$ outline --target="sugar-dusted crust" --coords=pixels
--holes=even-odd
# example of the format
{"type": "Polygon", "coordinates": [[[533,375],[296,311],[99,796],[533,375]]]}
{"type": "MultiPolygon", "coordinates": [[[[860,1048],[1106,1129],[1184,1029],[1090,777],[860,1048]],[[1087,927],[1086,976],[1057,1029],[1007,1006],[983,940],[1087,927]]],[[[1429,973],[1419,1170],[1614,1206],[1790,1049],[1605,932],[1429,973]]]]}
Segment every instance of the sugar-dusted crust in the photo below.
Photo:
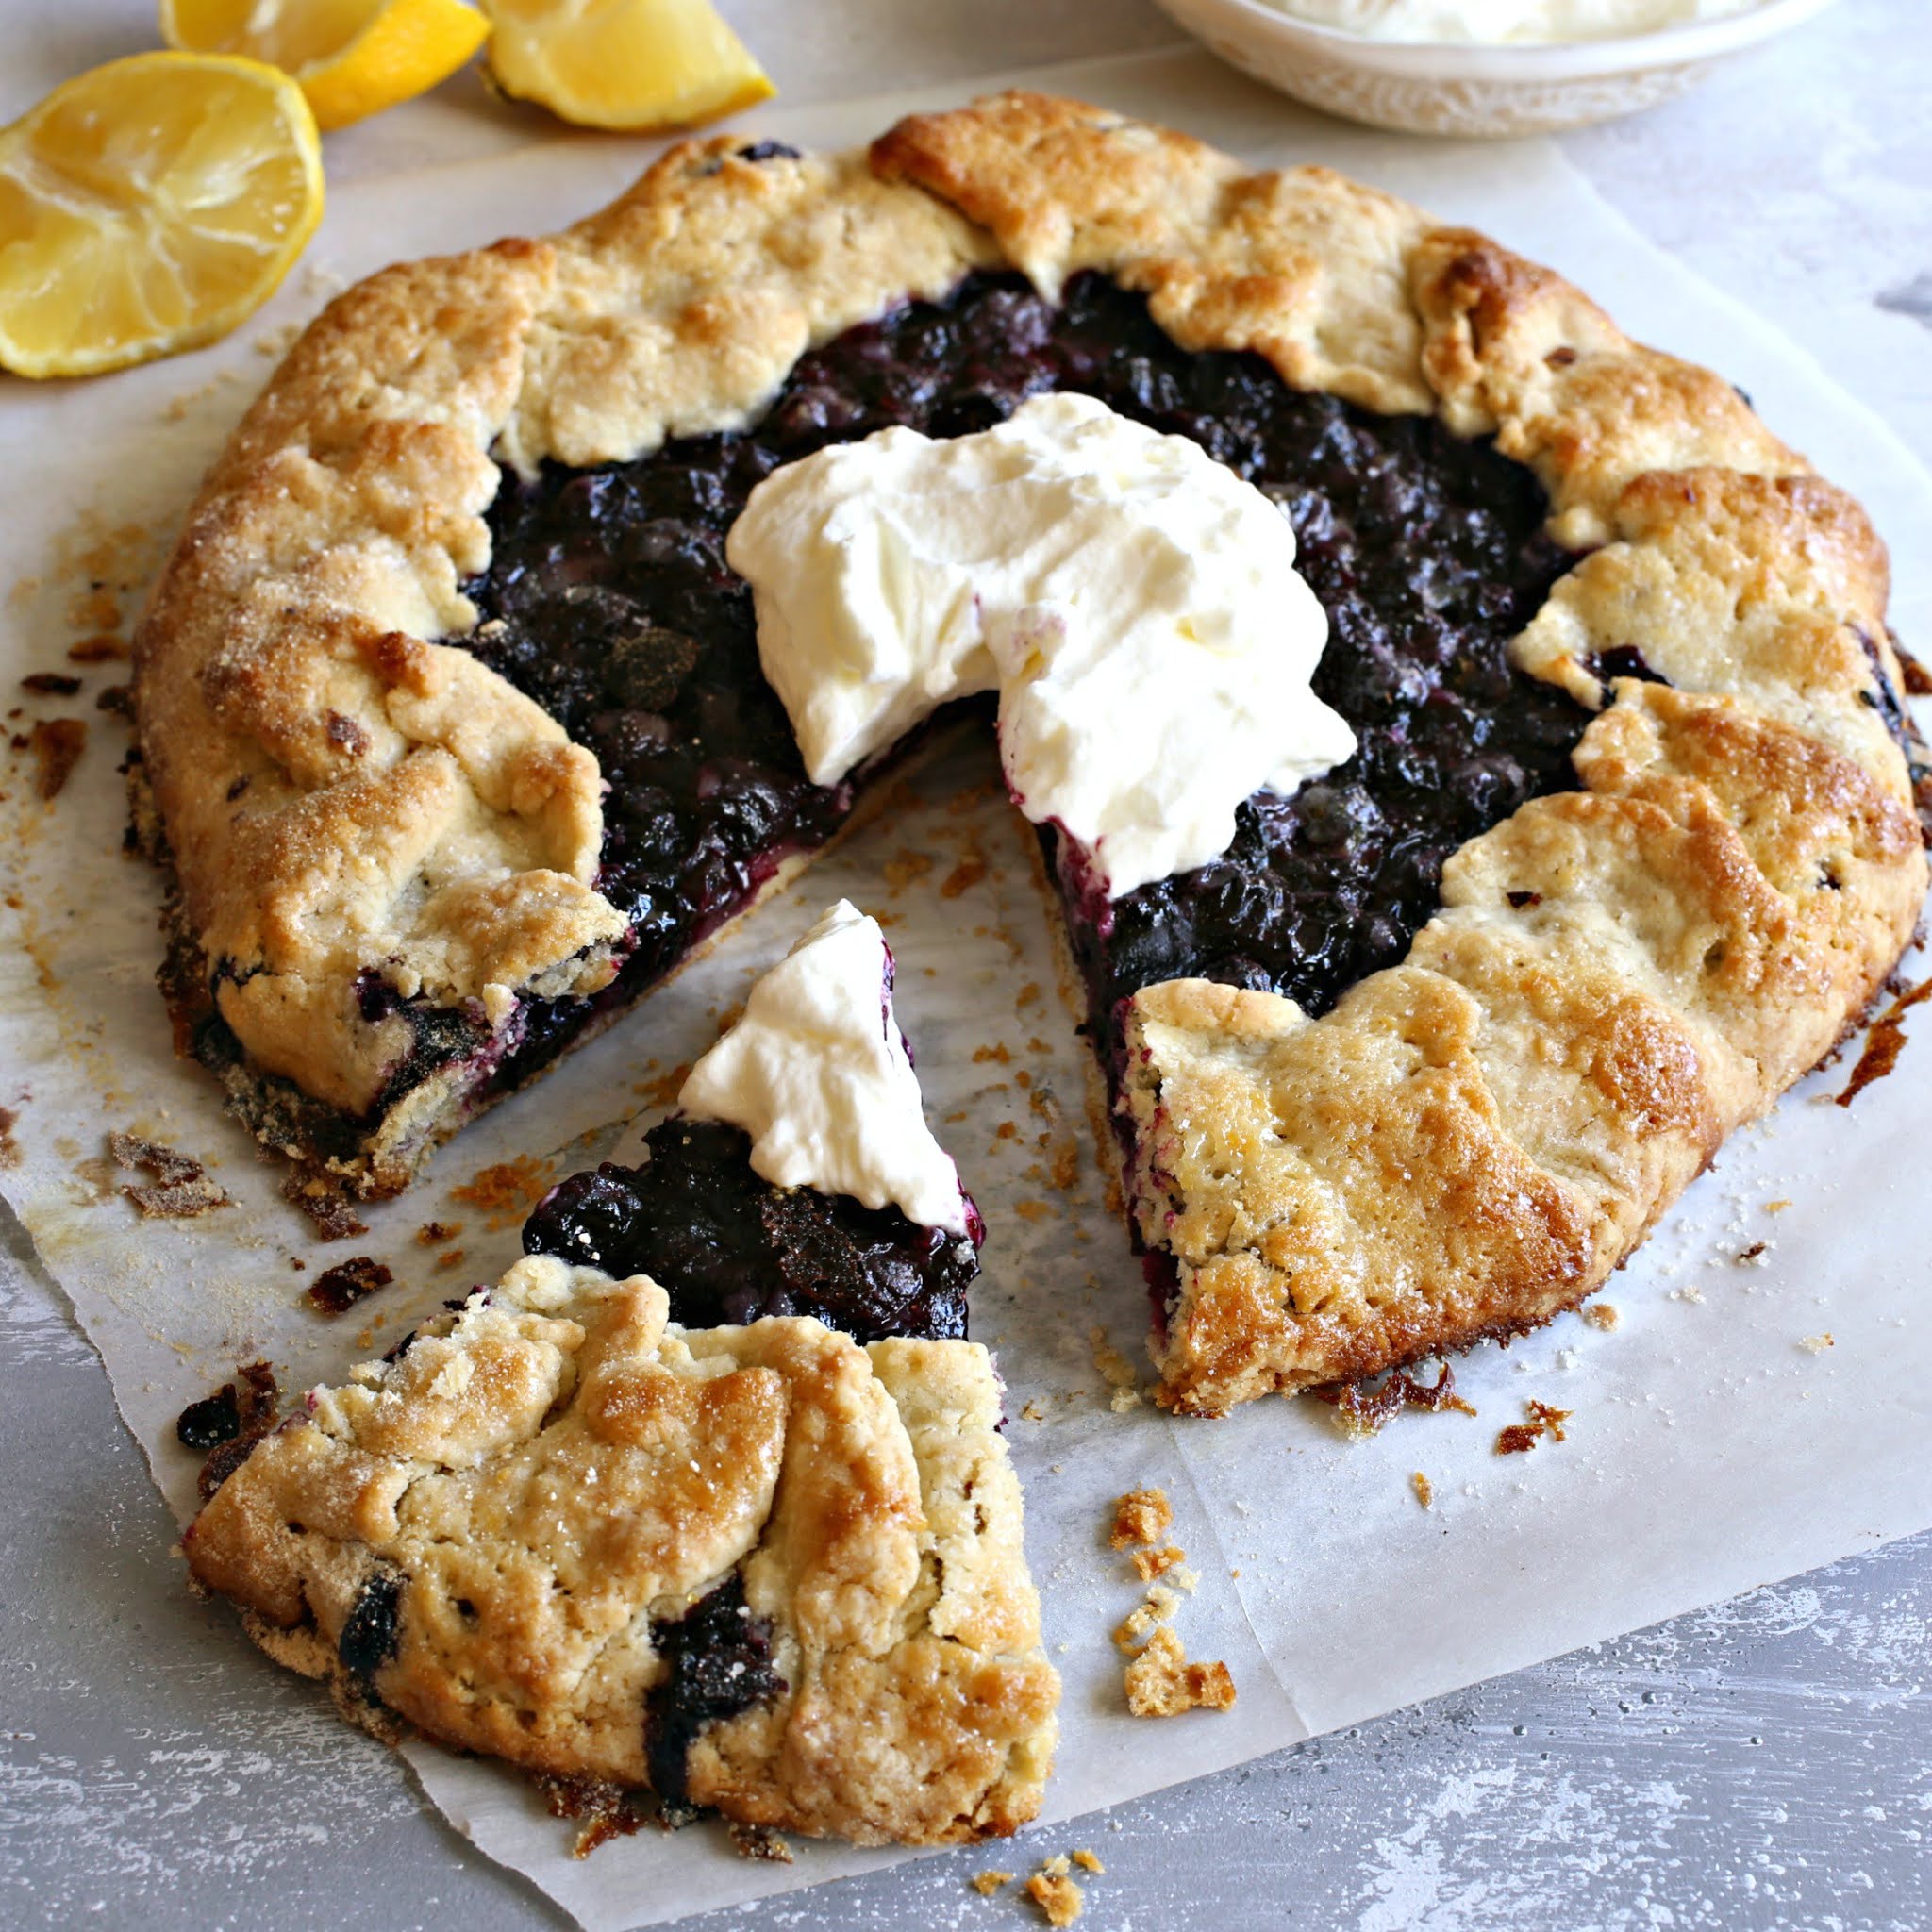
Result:
{"type": "MultiPolygon", "coordinates": [[[[216,471],[143,634],[139,696],[148,771],[222,1011],[251,1058],[354,1118],[379,1092],[395,1046],[353,1011],[357,971],[501,1008],[516,985],[594,986],[615,941],[594,890],[594,765],[432,637],[468,623],[456,582],[481,563],[491,446],[519,463],[635,456],[666,432],[743,422],[806,345],[909,292],[938,292],[974,265],[1014,264],[1048,294],[1089,267],[1140,291],[1184,347],[1259,352],[1287,378],[1384,411],[1431,411],[1536,469],[1560,541],[1588,551],[1514,646],[1519,665],[1603,710],[1577,755],[1581,791],[1538,802],[1464,850],[1411,957],[1311,1024],[1286,1001],[1179,981],[1136,1002],[1123,1097],[1139,1141],[1128,1179],[1141,1238],[1175,1260],[1176,1288],[1158,1354],[1171,1404],[1208,1413],[1257,1393],[1369,1372],[1541,1320],[1596,1287],[1728,1133],[1825,1052],[1882,984],[1908,937],[1926,886],[1885,620],[1886,556],[1860,509],[1776,440],[1722,377],[1634,343],[1562,277],[1322,168],[1254,174],[1197,141],[1070,101],[1019,92],[899,124],[862,158],[748,164],[725,140],[675,149],[620,205],[557,240],[391,273],[344,298],[303,340],[216,471]],[[444,802],[448,820],[392,808],[409,784],[444,802]],[[369,742],[348,750],[328,717],[349,718],[369,742]],[[1669,685],[1613,676],[1631,657],[1669,685]]],[[[385,1168],[356,1153],[341,1162],[355,1185],[396,1186],[408,1152],[385,1168]]],[[[458,1117],[456,1092],[434,1098],[417,1145],[458,1117]]]]}
{"type": "Polygon", "coordinates": [[[1040,1646],[1037,1600],[1024,1565],[1019,1489],[999,1434],[999,1388],[986,1351],[973,1343],[900,1339],[859,1346],[811,1319],[772,1319],[741,1328],[667,1331],[665,1294],[644,1276],[624,1281],[531,1257],[418,1337],[395,1362],[358,1369],[344,1387],[319,1390],[219,1488],[184,1539],[193,1574],[243,1607],[251,1632],[281,1661],[335,1682],[344,1703],[552,1776],[641,1786],[648,1781],[646,1702],[668,1670],[654,1630],[735,1574],[751,1615],[765,1622],[782,1691],[699,1730],[684,1759],[685,1797],[752,1824],[869,1843],[960,1841],[1011,1832],[1036,1813],[1053,1754],[1058,1683],[1040,1646]],[[392,1597],[393,1638],[343,1637],[375,1578],[392,1597]]]}
{"type": "Polygon", "coordinates": [[[591,994],[610,981],[626,923],[595,889],[603,829],[597,759],[466,650],[435,641],[475,625],[460,583],[488,563],[487,509],[504,461],[589,463],[641,455],[674,434],[741,425],[808,347],[911,294],[941,294],[991,251],[961,218],[920,192],[880,184],[859,158],[744,159],[726,137],[675,148],[617,203],[558,237],[386,270],[333,302],[297,342],[208,476],[139,631],[134,675],[141,762],[137,810],[177,883],[177,949],[242,1053],[227,1075],[241,1111],[274,1143],[298,1144],[354,1192],[393,1192],[490,1075],[522,995],[591,994]],[[465,1011],[481,1043],[424,1086],[395,1090],[414,1037],[409,1020],[366,994],[374,980],[404,998],[465,1011]]]}

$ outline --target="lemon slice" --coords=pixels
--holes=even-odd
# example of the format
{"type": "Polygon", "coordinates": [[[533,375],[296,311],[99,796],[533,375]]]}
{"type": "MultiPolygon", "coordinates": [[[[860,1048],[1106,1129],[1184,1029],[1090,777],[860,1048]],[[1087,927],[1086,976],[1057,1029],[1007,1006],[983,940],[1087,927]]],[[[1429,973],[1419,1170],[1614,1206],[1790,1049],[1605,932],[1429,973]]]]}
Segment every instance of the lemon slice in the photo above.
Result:
{"type": "Polygon", "coordinates": [[[742,43],[707,0],[484,0],[493,26],[489,57],[491,74],[505,93],[540,103],[569,122],[591,126],[642,131],[693,125],[742,108],[771,96],[774,88],[742,43]]]}
{"type": "Polygon", "coordinates": [[[269,62],[298,80],[323,130],[341,127],[425,92],[458,70],[475,55],[490,33],[488,19],[462,0],[159,0],[159,29],[171,46],[194,52],[237,54],[269,62]]]}
{"type": "Polygon", "coordinates": [[[95,374],[196,346],[225,334],[265,302],[299,256],[322,216],[324,192],[317,125],[298,86],[272,66],[235,58],[152,52],[108,63],[70,80],[0,134],[0,364],[23,375],[44,377],[95,374]]]}

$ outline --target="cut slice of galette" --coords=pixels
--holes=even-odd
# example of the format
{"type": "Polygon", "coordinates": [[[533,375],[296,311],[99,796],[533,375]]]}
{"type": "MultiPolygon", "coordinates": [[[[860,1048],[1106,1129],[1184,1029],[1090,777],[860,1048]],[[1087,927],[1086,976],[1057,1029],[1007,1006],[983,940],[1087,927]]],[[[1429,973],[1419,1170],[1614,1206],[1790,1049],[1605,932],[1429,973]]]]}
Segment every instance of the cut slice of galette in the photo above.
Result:
{"type": "Polygon", "coordinates": [[[892,1008],[892,956],[875,921],[840,901],[751,990],[741,1015],[683,1081],[675,1110],[645,1134],[643,1160],[577,1173],[552,1189],[524,1226],[525,1248],[614,1274],[648,1274],[670,1293],[673,1318],[691,1325],[810,1314],[865,1342],[894,1334],[963,1339],[984,1229],[978,1210],[924,1120],[919,1085],[892,1008]]]}
{"type": "Polygon", "coordinates": [[[897,1336],[862,1345],[808,1317],[680,1330],[658,1285],[533,1256],[337,1388],[318,1388],[222,1482],[184,1537],[192,1575],[242,1607],[250,1635],[279,1661],[332,1683],[344,1712],[386,1735],[405,1727],[571,1785],[650,1789],[672,1813],[700,1806],[749,1824],[871,1843],[942,1843],[1009,1833],[1036,1813],[1053,1757],[1058,1682],[1040,1645],[1037,1600],[1024,1565],[1020,1490],[999,1433],[1001,1389],[985,1350],[969,1342],[897,1336]]]}
{"type": "Polygon", "coordinates": [[[670,1811],[710,1807],[740,1823],[873,1842],[941,1843],[1010,1832],[1036,1812],[1052,1757],[1058,1680],[1043,1656],[1023,1547],[1020,1490],[1001,1438],[1001,1386],[987,1352],[962,1339],[982,1224],[931,1130],[891,1001],[892,957],[876,922],[840,901],[750,991],[742,1015],[693,1069],[637,1169],[606,1166],[555,1189],[525,1233],[529,1257],[337,1388],[309,1391],[297,1414],[242,1454],[219,1448],[203,1479],[214,1492],[184,1540],[193,1575],[242,1606],[251,1634],[275,1657],[333,1683],[343,1710],[381,1732],[396,1723],[583,1789],[648,1787],[670,1811]]]}
{"type": "Polygon", "coordinates": [[[1857,504],[1815,475],[1720,377],[1635,344],[1561,277],[1319,167],[1254,174],[1197,141],[1073,102],[1017,92],[900,124],[865,154],[822,158],[725,138],[675,147],[618,204],[558,237],[390,271],[336,302],[295,347],[209,478],[141,633],[139,808],[176,880],[169,987],[184,1033],[259,1133],[356,1192],[393,1191],[432,1144],[593,1028],[835,835],[937,723],[996,704],[1008,781],[1039,831],[1124,1149],[1134,1233],[1148,1256],[1166,1400],[1191,1411],[1381,1368],[1540,1321],[1597,1287],[1727,1135],[1831,1047],[1893,969],[1927,883],[1881,547],[1857,504]]]}

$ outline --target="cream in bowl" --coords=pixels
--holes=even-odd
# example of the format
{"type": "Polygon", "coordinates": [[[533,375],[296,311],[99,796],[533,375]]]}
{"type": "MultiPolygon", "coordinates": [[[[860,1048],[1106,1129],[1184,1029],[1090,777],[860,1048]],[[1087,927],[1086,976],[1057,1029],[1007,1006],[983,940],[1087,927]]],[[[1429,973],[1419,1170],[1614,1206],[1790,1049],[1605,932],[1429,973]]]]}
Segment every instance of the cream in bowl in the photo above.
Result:
{"type": "Polygon", "coordinates": [[[1539,44],[1609,40],[1734,16],[1761,6],[1764,0],[1267,0],[1276,10],[1315,25],[1386,42],[1497,45],[1539,44]]]}
{"type": "Polygon", "coordinates": [[[1169,14],[1230,63],[1284,92],[1336,115],[1375,125],[1435,135],[1497,137],[1548,132],[1636,112],[1683,93],[1724,60],[1816,15],[1833,0],[1158,0],[1169,14]]]}

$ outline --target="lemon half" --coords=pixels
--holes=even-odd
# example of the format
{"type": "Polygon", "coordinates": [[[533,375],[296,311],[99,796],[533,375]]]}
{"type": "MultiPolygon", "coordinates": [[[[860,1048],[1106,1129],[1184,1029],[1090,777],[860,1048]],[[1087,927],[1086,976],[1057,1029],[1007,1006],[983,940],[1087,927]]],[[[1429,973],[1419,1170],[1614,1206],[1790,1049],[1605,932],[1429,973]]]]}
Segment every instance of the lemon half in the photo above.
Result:
{"type": "Polygon", "coordinates": [[[489,57],[491,75],[506,94],[540,103],[572,124],[641,132],[693,125],[743,108],[771,96],[774,87],[737,36],[706,0],[484,0],[493,26],[489,57]]]}
{"type": "Polygon", "coordinates": [[[304,90],[321,129],[336,129],[404,102],[434,87],[465,65],[490,34],[487,17],[461,0],[160,0],[159,22],[163,38],[174,47],[196,52],[235,54],[271,63],[293,76],[304,90]]]}
{"type": "Polygon", "coordinates": [[[324,191],[317,125],[299,86],[273,66],[234,58],[153,52],[108,63],[64,84],[0,134],[0,365],[34,378],[94,374],[200,345],[227,333],[273,294],[322,219],[324,191]]]}

